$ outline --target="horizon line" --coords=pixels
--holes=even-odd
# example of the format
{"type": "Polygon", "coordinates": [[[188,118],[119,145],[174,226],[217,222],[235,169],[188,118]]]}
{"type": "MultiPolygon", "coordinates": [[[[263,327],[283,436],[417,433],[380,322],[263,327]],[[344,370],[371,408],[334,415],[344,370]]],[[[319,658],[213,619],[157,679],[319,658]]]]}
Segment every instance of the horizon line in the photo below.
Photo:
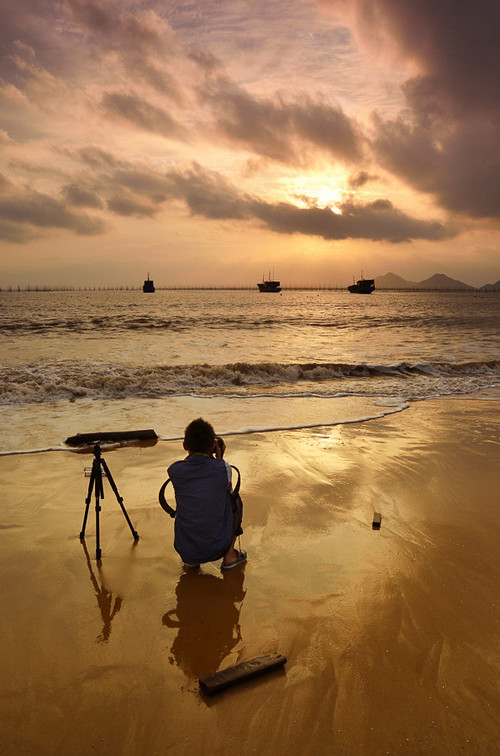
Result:
{"type": "MultiPolygon", "coordinates": [[[[34,293],[80,291],[129,291],[142,293],[142,286],[130,286],[124,285],[112,286],[41,285],[32,285],[0,287],[0,293],[34,293]]],[[[462,282],[466,288],[458,286],[440,286],[432,287],[428,286],[422,287],[418,285],[412,286],[390,287],[376,287],[374,291],[424,292],[428,291],[470,293],[483,291],[498,292],[500,288],[486,289],[496,284],[486,284],[478,288],[462,282]]],[[[257,286],[241,285],[201,285],[173,285],[169,286],[155,285],[155,291],[253,291],[260,293],[257,286]]],[[[296,284],[281,286],[281,291],[348,291],[347,286],[327,284],[310,285],[296,284]]]]}

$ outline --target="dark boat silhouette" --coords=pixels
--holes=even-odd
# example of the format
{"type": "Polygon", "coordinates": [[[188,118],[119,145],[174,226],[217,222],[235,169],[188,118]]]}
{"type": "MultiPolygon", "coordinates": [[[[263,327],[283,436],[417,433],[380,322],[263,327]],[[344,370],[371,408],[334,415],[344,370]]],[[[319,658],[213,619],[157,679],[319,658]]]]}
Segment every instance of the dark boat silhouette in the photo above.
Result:
{"type": "Polygon", "coordinates": [[[352,284],[347,287],[350,293],[367,294],[371,294],[375,288],[375,284],[374,279],[364,279],[362,275],[361,278],[357,282],[352,284]]]}
{"type": "Polygon", "coordinates": [[[143,286],[143,292],[146,293],[153,293],[155,292],[154,281],[149,278],[149,272],[146,280],[144,281],[143,286]]]}
{"type": "MultiPolygon", "coordinates": [[[[272,280],[269,272],[269,277],[266,281],[263,276],[263,281],[257,284],[260,292],[269,293],[279,293],[281,290],[280,281],[272,280]]],[[[273,272],[274,275],[274,269],[273,272]]]]}

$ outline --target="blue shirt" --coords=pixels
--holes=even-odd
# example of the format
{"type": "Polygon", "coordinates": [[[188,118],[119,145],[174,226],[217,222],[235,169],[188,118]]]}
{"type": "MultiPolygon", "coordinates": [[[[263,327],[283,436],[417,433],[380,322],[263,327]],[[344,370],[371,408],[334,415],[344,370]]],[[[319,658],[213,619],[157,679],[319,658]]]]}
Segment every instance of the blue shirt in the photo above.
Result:
{"type": "Polygon", "coordinates": [[[210,457],[199,454],[191,454],[186,459],[173,463],[167,470],[175,491],[176,507],[174,547],[184,562],[190,564],[197,564],[222,558],[230,546],[233,539],[233,518],[231,501],[229,495],[231,488],[231,468],[223,459],[210,457]]]}

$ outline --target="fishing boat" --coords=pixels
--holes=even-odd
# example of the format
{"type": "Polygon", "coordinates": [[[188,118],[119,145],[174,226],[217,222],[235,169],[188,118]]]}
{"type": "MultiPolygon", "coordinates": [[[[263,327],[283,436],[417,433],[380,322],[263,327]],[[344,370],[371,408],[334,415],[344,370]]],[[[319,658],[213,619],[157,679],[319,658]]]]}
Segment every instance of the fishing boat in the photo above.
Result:
{"type": "MultiPolygon", "coordinates": [[[[278,293],[281,291],[280,282],[275,280],[271,279],[271,275],[269,272],[269,277],[266,281],[263,274],[262,282],[257,284],[260,292],[269,293],[278,293]]],[[[274,277],[274,269],[273,271],[273,279],[274,277]]]]}
{"type": "Polygon", "coordinates": [[[144,281],[143,286],[143,292],[146,293],[154,293],[155,291],[154,281],[149,278],[149,272],[146,280],[144,281]]]}
{"type": "Polygon", "coordinates": [[[350,293],[367,294],[371,294],[375,288],[375,284],[374,279],[364,279],[362,275],[361,277],[357,282],[352,284],[347,287],[350,293]]]}

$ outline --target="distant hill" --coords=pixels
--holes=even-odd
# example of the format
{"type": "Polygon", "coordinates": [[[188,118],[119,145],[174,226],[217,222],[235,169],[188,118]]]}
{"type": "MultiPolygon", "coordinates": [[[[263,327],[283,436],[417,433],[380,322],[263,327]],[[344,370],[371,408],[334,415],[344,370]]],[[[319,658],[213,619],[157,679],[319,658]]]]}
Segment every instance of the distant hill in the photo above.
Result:
{"type": "Polygon", "coordinates": [[[376,289],[408,289],[415,288],[416,282],[408,281],[393,273],[388,273],[386,274],[375,278],[375,283],[376,289]]]}
{"type": "Polygon", "coordinates": [[[480,291],[500,291],[500,280],[493,284],[487,284],[479,288],[480,291]]]}
{"type": "Polygon", "coordinates": [[[435,274],[429,278],[422,281],[417,284],[418,288],[426,289],[465,290],[474,290],[474,287],[455,279],[453,279],[443,274],[435,274]]]}
{"type": "MultiPolygon", "coordinates": [[[[453,279],[443,274],[435,274],[429,278],[419,282],[408,281],[392,273],[388,273],[375,279],[376,289],[407,289],[430,290],[457,290],[464,291],[468,290],[473,291],[474,287],[455,279],[453,279]]],[[[500,283],[491,286],[500,285],[500,283]]]]}

